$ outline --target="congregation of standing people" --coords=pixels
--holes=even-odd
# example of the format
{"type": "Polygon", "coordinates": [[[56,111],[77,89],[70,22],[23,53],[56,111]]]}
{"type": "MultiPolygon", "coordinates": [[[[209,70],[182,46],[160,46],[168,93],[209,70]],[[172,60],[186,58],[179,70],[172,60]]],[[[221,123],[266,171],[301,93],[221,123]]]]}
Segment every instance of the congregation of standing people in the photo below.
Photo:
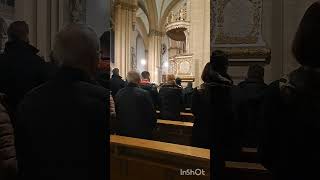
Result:
{"type": "Polygon", "coordinates": [[[49,62],[44,61],[38,54],[39,50],[29,43],[29,26],[23,21],[16,21],[9,26],[7,34],[9,38],[4,51],[0,56],[0,180],[23,180],[32,179],[36,180],[99,179],[105,179],[110,175],[106,172],[108,161],[106,140],[107,126],[107,120],[109,116],[109,91],[107,86],[109,77],[108,64],[101,65],[100,57],[99,40],[94,30],[86,25],[78,24],[70,24],[63,28],[56,36],[49,62]],[[102,82],[102,77],[108,77],[102,82]]]}
{"type": "Polygon", "coordinates": [[[212,53],[210,60],[205,66],[201,78],[203,83],[194,88],[192,82],[186,82],[171,74],[167,75],[166,81],[159,85],[152,83],[149,72],[145,71],[140,74],[135,71],[128,72],[124,80],[120,75],[120,70],[114,67],[110,81],[108,58],[104,56],[102,41],[107,41],[103,35],[99,40],[93,29],[83,24],[71,24],[62,29],[56,36],[54,43],[50,62],[45,62],[38,54],[39,50],[29,43],[29,26],[23,21],[13,22],[8,29],[8,41],[3,52],[0,56],[0,180],[7,180],[34,180],[107,179],[108,175],[106,169],[109,163],[107,151],[107,130],[110,111],[115,120],[115,133],[120,135],[148,139],[152,139],[153,131],[156,127],[158,109],[162,119],[181,121],[180,113],[190,107],[195,118],[192,135],[192,146],[209,149],[211,150],[213,178],[224,179],[225,161],[237,159],[242,147],[254,147],[258,149],[259,162],[270,171],[274,179],[320,179],[318,171],[320,157],[319,152],[320,124],[318,120],[320,108],[320,44],[320,3],[316,2],[309,7],[302,19],[294,40],[292,49],[294,57],[301,66],[289,74],[288,78],[282,78],[269,84],[264,83],[264,67],[256,63],[249,66],[246,79],[236,85],[228,73],[229,58],[227,53],[217,50],[212,53]],[[187,87],[183,88],[183,83],[187,83],[187,87]]]}
{"type": "Polygon", "coordinates": [[[167,81],[160,85],[157,92],[144,87],[144,79],[140,85],[138,81],[124,90],[130,98],[139,98],[139,102],[143,101],[150,106],[150,115],[145,115],[147,108],[134,108],[132,112],[123,110],[131,107],[126,102],[121,93],[117,95],[120,100],[116,105],[116,115],[121,123],[127,120],[145,130],[137,128],[135,133],[131,128],[121,126],[119,134],[129,135],[121,132],[126,129],[131,131],[131,137],[140,137],[141,132],[150,132],[146,138],[150,138],[152,130],[155,128],[154,107],[159,110],[161,119],[180,120],[180,112],[184,111],[185,107],[191,107],[192,112],[195,117],[192,135],[192,146],[211,149],[213,162],[213,178],[223,179],[227,176],[224,172],[225,166],[225,161],[239,159],[241,147],[257,148],[259,162],[270,171],[274,179],[316,179],[320,177],[317,172],[320,146],[317,142],[320,137],[320,125],[318,121],[320,80],[319,59],[320,43],[320,3],[316,2],[308,8],[302,20],[295,37],[292,50],[297,61],[301,66],[286,78],[280,78],[268,85],[264,81],[264,69],[262,64],[251,64],[248,69],[246,79],[235,85],[232,77],[228,74],[229,58],[225,52],[217,50],[212,53],[211,58],[204,68],[201,78],[204,83],[194,89],[191,82],[184,90],[181,86],[181,79],[175,78],[172,74],[167,75],[167,81]],[[148,120],[148,125],[142,123],[148,120]],[[123,118],[125,114],[128,119],[123,118]]]}

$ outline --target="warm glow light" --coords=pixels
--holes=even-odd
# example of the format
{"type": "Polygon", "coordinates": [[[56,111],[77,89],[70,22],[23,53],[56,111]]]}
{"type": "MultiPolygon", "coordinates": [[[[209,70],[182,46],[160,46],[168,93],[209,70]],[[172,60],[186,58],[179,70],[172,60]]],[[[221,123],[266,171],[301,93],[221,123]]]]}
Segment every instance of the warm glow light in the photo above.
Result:
{"type": "Polygon", "coordinates": [[[146,65],[146,60],[144,59],[141,60],[141,65],[144,66],[146,65]]]}
{"type": "Polygon", "coordinates": [[[167,67],[169,66],[168,62],[164,62],[164,67],[168,68],[167,67]]]}

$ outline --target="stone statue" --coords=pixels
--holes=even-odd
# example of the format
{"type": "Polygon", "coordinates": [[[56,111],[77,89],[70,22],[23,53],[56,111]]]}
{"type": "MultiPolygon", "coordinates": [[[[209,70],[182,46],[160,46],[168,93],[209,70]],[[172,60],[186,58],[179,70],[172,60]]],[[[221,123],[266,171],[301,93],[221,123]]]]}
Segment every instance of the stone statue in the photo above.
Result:
{"type": "Polygon", "coordinates": [[[0,52],[2,52],[4,48],[4,45],[7,40],[7,24],[4,19],[0,17],[0,52]]]}
{"type": "Polygon", "coordinates": [[[180,9],[179,14],[179,19],[180,21],[184,21],[185,20],[184,13],[185,15],[184,10],[185,9],[180,9]]]}
{"type": "Polygon", "coordinates": [[[137,70],[137,60],[136,56],[135,49],[134,47],[131,47],[131,57],[132,55],[131,64],[131,69],[133,70],[137,70]]]}
{"type": "Polygon", "coordinates": [[[80,0],[70,0],[69,3],[69,5],[71,17],[72,22],[75,23],[79,22],[81,19],[81,15],[83,10],[82,5],[82,1],[80,0]]]}
{"type": "Polygon", "coordinates": [[[170,16],[170,23],[175,22],[175,16],[173,11],[171,11],[170,16]]]}

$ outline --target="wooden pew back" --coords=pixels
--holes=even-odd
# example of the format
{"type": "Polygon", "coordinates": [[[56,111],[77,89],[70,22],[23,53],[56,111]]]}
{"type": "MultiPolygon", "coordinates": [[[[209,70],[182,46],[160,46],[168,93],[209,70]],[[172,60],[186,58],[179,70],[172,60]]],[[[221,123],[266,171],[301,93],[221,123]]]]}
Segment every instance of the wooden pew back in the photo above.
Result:
{"type": "MultiPolygon", "coordinates": [[[[177,119],[172,119],[174,120],[179,121],[190,122],[194,122],[195,118],[193,114],[192,113],[182,112],[181,111],[180,116],[181,119],[176,120],[177,119]]],[[[162,119],[161,114],[160,116],[160,111],[156,111],[157,117],[157,119],[162,119]]]]}
{"type": "Polygon", "coordinates": [[[189,179],[210,180],[210,154],[209,150],[205,149],[173,144],[154,141],[140,139],[120,136],[112,136],[110,137],[111,169],[111,180],[140,180],[144,179],[161,180],[187,180],[189,179]],[[204,176],[180,176],[181,170],[186,170],[189,169],[202,169],[206,172],[204,176]]]}
{"type": "Polygon", "coordinates": [[[193,124],[194,123],[188,122],[175,121],[167,120],[160,120],[160,118],[157,122],[157,126],[154,132],[153,137],[154,140],[159,141],[177,144],[186,145],[191,145],[192,130],[193,124]]]}

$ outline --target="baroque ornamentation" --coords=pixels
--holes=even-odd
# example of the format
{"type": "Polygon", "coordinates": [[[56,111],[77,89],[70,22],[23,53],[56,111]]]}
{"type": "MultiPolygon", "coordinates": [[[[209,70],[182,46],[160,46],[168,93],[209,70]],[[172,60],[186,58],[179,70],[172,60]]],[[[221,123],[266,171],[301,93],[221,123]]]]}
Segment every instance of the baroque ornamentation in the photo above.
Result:
{"type": "Polygon", "coordinates": [[[263,47],[227,47],[229,48],[223,47],[225,48],[218,48],[216,49],[224,51],[231,59],[266,59],[267,61],[270,60],[271,56],[271,51],[269,48],[263,47]]]}
{"type": "MultiPolygon", "coordinates": [[[[262,4],[262,0],[246,0],[252,5],[246,9],[247,13],[251,12],[250,16],[250,24],[252,24],[251,28],[247,34],[247,35],[239,37],[233,36],[231,36],[225,33],[224,27],[225,19],[226,21],[226,16],[233,18],[242,18],[238,15],[243,12],[239,12],[237,15],[235,11],[231,12],[236,14],[230,14],[226,15],[225,13],[226,7],[229,7],[234,8],[232,3],[235,1],[231,0],[218,0],[212,3],[215,3],[215,5],[213,8],[213,11],[216,12],[213,17],[215,19],[213,20],[216,24],[214,28],[216,28],[216,32],[215,43],[218,44],[254,44],[258,42],[259,37],[261,29],[261,24],[262,4]],[[231,17],[234,15],[236,17],[231,17]]],[[[240,21],[239,24],[241,23],[240,21]]]]}
{"type": "Polygon", "coordinates": [[[73,23],[77,23],[82,21],[83,14],[85,14],[84,10],[86,9],[83,6],[83,0],[69,0],[69,10],[72,24],[73,23]]]}
{"type": "Polygon", "coordinates": [[[175,56],[169,59],[169,73],[174,75],[183,79],[186,78],[193,78],[192,68],[193,60],[193,56],[191,55],[177,55],[179,56],[175,56]]]}
{"type": "Polygon", "coordinates": [[[157,36],[161,37],[165,35],[166,34],[162,32],[154,29],[150,29],[149,32],[149,36],[157,36]]]}
{"type": "Polygon", "coordinates": [[[117,0],[116,2],[115,0],[114,7],[118,7],[122,9],[132,11],[136,11],[138,8],[138,6],[136,5],[124,2],[122,2],[119,0],[117,0]]]}

